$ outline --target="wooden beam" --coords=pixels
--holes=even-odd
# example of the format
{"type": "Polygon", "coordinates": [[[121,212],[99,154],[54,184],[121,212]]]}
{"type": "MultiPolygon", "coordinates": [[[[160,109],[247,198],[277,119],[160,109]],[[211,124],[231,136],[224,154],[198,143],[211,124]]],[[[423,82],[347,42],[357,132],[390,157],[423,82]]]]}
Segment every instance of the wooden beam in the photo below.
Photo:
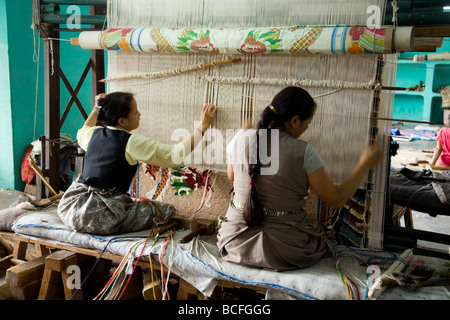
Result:
{"type": "Polygon", "coordinates": [[[63,72],[60,67],[56,68],[60,77],[65,85],[71,96],[67,105],[60,120],[60,128],[62,126],[74,102],[75,102],[78,108],[84,119],[88,117],[80,101],[77,96],[78,93],[88,73],[91,66],[91,61],[89,61],[84,70],[76,86],[75,91],[71,86],[68,80],[63,72]]]}
{"type": "Polygon", "coordinates": [[[6,280],[11,286],[22,287],[29,283],[33,282],[37,280],[41,280],[44,271],[45,263],[45,257],[42,256],[13,267],[9,268],[6,273],[6,280]]]}
{"type": "Polygon", "coordinates": [[[450,37],[450,20],[448,26],[434,26],[430,27],[430,26],[425,27],[417,26],[414,29],[415,33],[415,37],[450,37]]]}
{"type": "MultiPolygon", "coordinates": [[[[91,73],[92,93],[92,107],[96,103],[95,98],[96,94],[105,93],[106,91],[105,83],[99,81],[105,77],[105,65],[104,50],[91,50],[91,57],[92,69],[91,73]]],[[[95,15],[102,14],[104,7],[100,6],[90,6],[90,14],[95,15]]],[[[91,29],[94,29],[98,26],[94,25],[90,25],[91,29]]]]}
{"type": "MultiPolygon", "coordinates": [[[[45,99],[45,136],[49,139],[60,139],[60,78],[56,68],[59,68],[60,62],[60,45],[59,41],[55,41],[48,38],[44,38],[44,45],[45,99]]],[[[60,189],[60,179],[59,175],[60,159],[60,145],[46,142],[45,145],[45,152],[47,156],[41,161],[41,170],[45,172],[48,170],[49,183],[54,189],[58,193],[60,189]]],[[[50,38],[59,38],[59,32],[53,30],[51,25],[48,30],[50,38]]]]}

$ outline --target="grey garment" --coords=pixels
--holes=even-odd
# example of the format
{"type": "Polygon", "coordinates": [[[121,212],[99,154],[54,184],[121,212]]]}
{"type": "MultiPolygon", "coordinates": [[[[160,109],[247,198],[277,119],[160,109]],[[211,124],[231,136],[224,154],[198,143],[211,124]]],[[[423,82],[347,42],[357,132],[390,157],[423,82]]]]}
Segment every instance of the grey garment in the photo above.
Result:
{"type": "Polygon", "coordinates": [[[0,210],[0,231],[12,231],[11,226],[19,217],[23,215],[31,212],[30,210],[22,209],[18,207],[9,207],[0,210]]]}
{"type": "Polygon", "coordinates": [[[310,236],[301,228],[296,227],[295,224],[304,225],[306,217],[305,213],[278,216],[274,217],[265,217],[263,226],[249,228],[243,220],[242,213],[242,209],[235,208],[230,204],[226,217],[226,221],[222,222],[221,226],[218,232],[218,240],[217,244],[224,260],[243,265],[281,271],[303,268],[313,265],[328,252],[328,248],[325,236],[310,236]]]}
{"type": "Polygon", "coordinates": [[[119,234],[153,228],[155,220],[160,221],[165,220],[177,211],[174,206],[155,201],[148,203],[141,201],[135,202],[128,194],[115,191],[106,191],[101,189],[93,188],[78,182],[73,182],[62,198],[58,206],[58,214],[64,224],[78,232],[88,233],[101,235],[114,234],[119,234]]]}
{"type": "MultiPolygon", "coordinates": [[[[270,217],[265,217],[263,226],[249,228],[243,220],[242,209],[229,205],[226,217],[227,221],[223,222],[219,230],[217,244],[225,260],[243,265],[259,267],[281,271],[307,267],[315,263],[328,251],[325,236],[314,236],[305,232],[305,228],[299,228],[298,225],[304,225],[307,218],[304,210],[300,213],[270,217]]],[[[279,158],[275,159],[273,154],[273,160],[278,160],[278,171],[272,175],[258,175],[255,186],[260,204],[267,208],[282,211],[295,211],[303,209],[309,186],[308,178],[303,165],[304,154],[307,143],[292,137],[281,129],[279,135],[279,158]]],[[[244,163],[237,165],[233,164],[234,176],[234,201],[245,202],[249,189],[248,165],[244,163]]],[[[244,141],[237,140],[235,144],[239,146],[246,145],[244,141]]]]}

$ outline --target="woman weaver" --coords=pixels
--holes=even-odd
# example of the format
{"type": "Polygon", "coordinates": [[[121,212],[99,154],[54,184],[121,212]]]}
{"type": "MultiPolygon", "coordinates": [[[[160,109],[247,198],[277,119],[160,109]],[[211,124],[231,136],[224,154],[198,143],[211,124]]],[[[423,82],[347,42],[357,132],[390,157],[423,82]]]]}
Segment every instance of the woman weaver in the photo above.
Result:
{"type": "Polygon", "coordinates": [[[333,207],[340,207],[353,195],[368,172],[381,159],[381,152],[376,142],[372,143],[362,154],[358,163],[347,179],[340,186],[334,183],[327,172],[320,156],[309,143],[298,138],[307,130],[314,116],[316,105],[309,93],[299,87],[287,87],[277,94],[270,105],[264,109],[256,129],[240,130],[227,147],[230,162],[228,166],[228,177],[233,180],[234,195],[218,233],[218,246],[225,260],[244,265],[271,269],[279,271],[307,267],[318,261],[328,250],[322,227],[313,220],[308,218],[304,209],[309,188],[333,207]],[[270,154],[271,162],[262,156],[270,154]]]}

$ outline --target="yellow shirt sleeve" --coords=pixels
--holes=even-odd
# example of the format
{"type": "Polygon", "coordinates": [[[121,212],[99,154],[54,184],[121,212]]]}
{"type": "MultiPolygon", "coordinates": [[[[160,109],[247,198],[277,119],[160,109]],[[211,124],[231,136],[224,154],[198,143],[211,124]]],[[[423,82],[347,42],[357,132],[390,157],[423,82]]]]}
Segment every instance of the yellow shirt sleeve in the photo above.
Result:
{"type": "MultiPolygon", "coordinates": [[[[162,167],[170,168],[183,165],[184,153],[184,147],[182,142],[174,145],[165,144],[152,138],[147,137],[139,134],[131,134],[125,150],[125,155],[127,162],[131,165],[135,165],[138,161],[162,167]]],[[[77,140],[79,145],[83,150],[87,150],[89,141],[94,131],[101,128],[101,126],[96,126],[92,127],[84,126],[77,132],[77,140]]],[[[123,129],[115,127],[108,127],[113,130],[123,130],[123,129]]]]}
{"type": "Polygon", "coordinates": [[[157,166],[169,168],[183,165],[184,153],[184,148],[183,143],[174,144],[174,145],[165,144],[152,138],[147,137],[139,134],[132,134],[128,141],[125,152],[127,161],[132,165],[136,164],[139,161],[157,166]]]}
{"type": "Polygon", "coordinates": [[[92,126],[94,127],[87,126],[83,126],[82,128],[78,130],[77,135],[77,140],[79,145],[82,149],[86,151],[88,146],[89,141],[94,131],[100,128],[103,128],[100,126],[92,126]]]}

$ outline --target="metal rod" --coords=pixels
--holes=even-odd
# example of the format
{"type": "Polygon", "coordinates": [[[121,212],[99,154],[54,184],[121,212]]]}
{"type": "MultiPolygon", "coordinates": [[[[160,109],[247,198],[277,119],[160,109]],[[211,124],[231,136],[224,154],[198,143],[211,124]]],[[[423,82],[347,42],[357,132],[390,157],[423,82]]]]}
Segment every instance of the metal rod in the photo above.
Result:
{"type": "Polygon", "coordinates": [[[44,175],[32,157],[28,157],[29,162],[32,168],[41,179],[42,181],[48,189],[52,196],[56,196],[58,194],[49,183],[46,179],[44,175]]]}
{"type": "Polygon", "coordinates": [[[43,4],[49,4],[68,5],[87,5],[106,6],[107,4],[107,0],[41,0],[42,5],[43,4]]]}
{"type": "MultiPolygon", "coordinates": [[[[60,139],[60,128],[59,124],[60,120],[60,78],[58,73],[55,69],[59,67],[60,63],[60,41],[44,41],[44,62],[45,70],[44,74],[45,84],[44,92],[45,94],[45,136],[49,139],[60,139]]],[[[60,189],[60,154],[59,146],[51,143],[44,143],[46,157],[41,157],[41,165],[42,171],[49,170],[49,183],[58,193],[60,189]]],[[[60,38],[60,33],[53,30],[52,25],[48,30],[48,36],[52,38],[60,38]]]]}
{"type": "MultiPolygon", "coordinates": [[[[403,13],[399,12],[397,16],[398,25],[402,26],[409,25],[434,25],[432,26],[441,25],[448,25],[450,20],[450,12],[434,13],[403,13]]],[[[387,24],[392,21],[392,14],[387,13],[385,16],[385,23],[387,24]]]]}
{"type": "MultiPolygon", "coordinates": [[[[68,20],[73,18],[72,15],[52,14],[43,14],[41,17],[41,21],[45,23],[58,24],[67,24],[68,20]]],[[[80,15],[80,24],[99,25],[103,25],[105,22],[106,16],[102,15],[80,15]]]]}
{"type": "Polygon", "coordinates": [[[60,12],[60,7],[57,5],[42,5],[41,8],[42,12],[46,14],[59,14],[60,12]]]}
{"type": "Polygon", "coordinates": [[[371,117],[371,119],[378,120],[392,121],[405,122],[419,123],[430,124],[436,124],[438,123],[432,122],[421,121],[413,120],[397,119],[391,118],[375,117],[371,117]]]}
{"type": "Polygon", "coordinates": [[[450,244],[450,235],[414,229],[405,228],[397,226],[389,225],[385,225],[385,235],[402,237],[406,237],[410,239],[421,240],[444,244],[450,244]]]}
{"type": "MultiPolygon", "coordinates": [[[[439,6],[443,7],[446,5],[450,5],[450,1],[434,0],[398,0],[397,2],[397,6],[402,7],[426,8],[434,6],[439,6]]],[[[385,7],[392,7],[390,3],[385,7]]],[[[392,0],[388,0],[388,2],[392,2],[392,0]]]]}
{"type": "Polygon", "coordinates": [[[403,91],[401,90],[406,90],[409,88],[400,87],[396,87],[382,86],[381,89],[384,90],[398,90],[403,91]]]}

